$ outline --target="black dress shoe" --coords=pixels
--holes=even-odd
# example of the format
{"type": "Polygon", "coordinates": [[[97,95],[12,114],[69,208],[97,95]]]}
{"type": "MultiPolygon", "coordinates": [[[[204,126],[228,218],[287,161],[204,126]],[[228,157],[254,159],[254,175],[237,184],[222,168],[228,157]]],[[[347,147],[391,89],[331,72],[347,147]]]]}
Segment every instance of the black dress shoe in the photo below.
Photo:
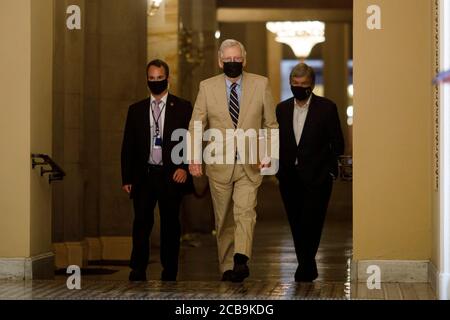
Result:
{"type": "Polygon", "coordinates": [[[250,259],[246,256],[241,254],[235,254],[234,257],[234,265],[232,277],[231,281],[237,283],[241,282],[250,275],[248,266],[247,265],[247,261],[250,259]]]}
{"type": "Polygon", "coordinates": [[[302,274],[296,274],[295,277],[295,282],[312,282],[317,279],[318,275],[302,274]]]}
{"type": "Polygon", "coordinates": [[[176,276],[172,276],[165,275],[161,276],[161,281],[176,281],[176,276]]]}
{"type": "Polygon", "coordinates": [[[300,267],[297,268],[295,275],[295,281],[298,282],[312,282],[318,278],[318,274],[316,265],[314,264],[312,267],[307,269],[305,268],[300,269],[300,267]]]}
{"type": "Polygon", "coordinates": [[[132,270],[129,275],[129,281],[145,281],[147,280],[146,276],[146,272],[145,271],[137,270],[132,270]]]}
{"type": "Polygon", "coordinates": [[[228,270],[224,272],[222,277],[221,281],[232,281],[233,277],[233,270],[228,270]]]}
{"type": "Polygon", "coordinates": [[[168,271],[163,270],[161,274],[161,281],[176,281],[177,276],[176,273],[170,272],[166,272],[168,271]]]}

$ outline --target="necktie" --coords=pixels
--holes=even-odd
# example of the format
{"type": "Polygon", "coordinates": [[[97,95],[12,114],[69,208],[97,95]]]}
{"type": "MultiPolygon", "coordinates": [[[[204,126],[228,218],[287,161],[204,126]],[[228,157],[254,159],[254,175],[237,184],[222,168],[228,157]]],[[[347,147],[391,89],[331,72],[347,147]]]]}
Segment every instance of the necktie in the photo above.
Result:
{"type": "Polygon", "coordinates": [[[162,147],[160,146],[155,146],[155,139],[158,135],[158,128],[159,130],[159,136],[160,138],[162,134],[161,129],[161,112],[160,103],[163,101],[153,101],[152,106],[153,104],[153,108],[154,128],[154,132],[152,142],[152,159],[154,164],[161,164],[162,160],[162,147]]]}
{"type": "Polygon", "coordinates": [[[239,116],[239,101],[238,96],[236,91],[237,83],[233,83],[231,86],[230,101],[229,112],[235,128],[237,127],[239,116]]]}

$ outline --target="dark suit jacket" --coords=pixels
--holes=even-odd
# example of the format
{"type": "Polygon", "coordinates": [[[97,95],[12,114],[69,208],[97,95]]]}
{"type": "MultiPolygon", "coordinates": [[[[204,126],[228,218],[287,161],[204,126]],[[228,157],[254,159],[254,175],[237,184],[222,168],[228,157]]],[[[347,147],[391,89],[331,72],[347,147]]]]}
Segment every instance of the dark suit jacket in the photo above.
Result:
{"type": "MultiPolygon", "coordinates": [[[[131,196],[133,196],[133,189],[139,186],[142,180],[148,174],[146,173],[150,152],[151,141],[150,130],[150,97],[144,100],[130,106],[128,112],[124,133],[121,155],[122,184],[125,185],[129,184],[133,185],[131,196]]],[[[186,183],[177,186],[184,193],[191,192],[193,188],[192,176],[189,173],[187,163],[177,164],[173,163],[171,157],[172,150],[180,141],[171,141],[172,131],[182,128],[187,130],[192,113],[192,107],[191,103],[185,100],[169,94],[166,102],[164,125],[162,154],[164,171],[168,179],[175,183],[172,179],[174,172],[179,168],[185,169],[188,174],[188,179],[186,183]]]]}
{"type": "Polygon", "coordinates": [[[276,112],[280,133],[280,167],[277,175],[281,182],[292,175],[293,170],[297,171],[304,182],[308,184],[319,184],[331,174],[337,177],[338,173],[338,156],[342,155],[344,151],[344,141],[336,105],[331,101],[325,98],[313,95],[311,101],[299,145],[297,145],[293,128],[294,98],[289,99],[280,103],[277,107],[276,112]],[[298,158],[298,166],[294,165],[298,158]]]}

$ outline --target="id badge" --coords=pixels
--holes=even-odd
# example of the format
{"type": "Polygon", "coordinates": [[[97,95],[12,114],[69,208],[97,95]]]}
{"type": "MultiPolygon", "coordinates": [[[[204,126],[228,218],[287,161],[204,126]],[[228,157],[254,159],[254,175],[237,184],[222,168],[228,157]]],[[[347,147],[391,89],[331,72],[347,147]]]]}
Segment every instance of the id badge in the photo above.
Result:
{"type": "Polygon", "coordinates": [[[154,136],[154,149],[161,149],[162,147],[162,138],[160,136],[156,136],[155,138],[154,136]]]}

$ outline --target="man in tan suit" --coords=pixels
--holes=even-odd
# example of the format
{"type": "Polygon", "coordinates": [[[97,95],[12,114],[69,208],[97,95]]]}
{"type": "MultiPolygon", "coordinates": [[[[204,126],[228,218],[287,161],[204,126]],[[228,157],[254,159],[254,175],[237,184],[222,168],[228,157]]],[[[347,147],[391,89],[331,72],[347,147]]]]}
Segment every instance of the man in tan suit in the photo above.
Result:
{"type": "MultiPolygon", "coordinates": [[[[236,130],[257,132],[261,129],[273,130],[278,128],[275,112],[275,105],[270,90],[267,78],[242,71],[246,63],[246,52],[244,46],[238,41],[229,39],[222,43],[219,52],[219,65],[224,73],[201,82],[189,129],[192,137],[197,131],[196,122],[201,122],[201,134],[206,127],[222,134],[226,146],[215,148],[212,156],[216,159],[215,163],[206,163],[206,171],[209,181],[214,209],[220,270],[222,274],[222,281],[242,282],[249,274],[247,262],[251,256],[254,229],[256,220],[257,191],[262,181],[260,170],[270,165],[251,161],[252,157],[248,141],[245,139],[245,149],[238,148],[236,143],[236,136],[228,137],[227,132],[236,130]]],[[[189,167],[190,172],[194,177],[199,177],[203,174],[201,160],[197,153],[193,158],[189,167]]],[[[270,146],[270,132],[268,142],[270,146]]]]}

